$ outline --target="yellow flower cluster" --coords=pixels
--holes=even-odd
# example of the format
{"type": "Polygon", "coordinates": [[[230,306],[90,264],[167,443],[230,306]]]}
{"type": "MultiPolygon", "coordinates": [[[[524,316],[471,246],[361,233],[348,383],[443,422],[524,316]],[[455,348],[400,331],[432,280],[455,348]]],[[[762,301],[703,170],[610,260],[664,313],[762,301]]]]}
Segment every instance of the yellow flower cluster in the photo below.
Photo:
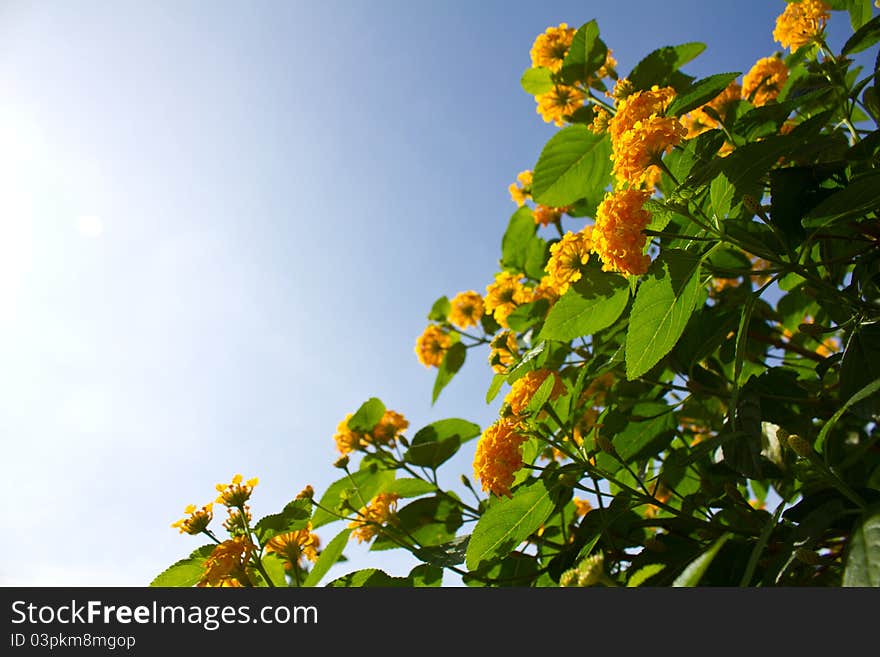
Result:
{"type": "Polygon", "coordinates": [[[531,187],[533,178],[533,174],[531,170],[526,170],[521,172],[517,176],[517,182],[511,183],[508,188],[511,198],[518,207],[522,207],[525,203],[525,201],[531,198],[531,187]]]}
{"type": "Polygon", "coordinates": [[[530,51],[531,62],[533,67],[545,67],[554,72],[559,71],[571,45],[576,30],[561,22],[558,27],[548,27],[545,32],[537,36],[530,51]]]}
{"type": "Polygon", "coordinates": [[[778,57],[767,57],[758,60],[754,66],[743,76],[742,92],[743,98],[750,101],[755,107],[761,107],[775,100],[778,96],[789,75],[788,69],[784,62],[778,57]]]}
{"type": "Polygon", "coordinates": [[[231,507],[227,509],[228,515],[227,519],[224,521],[223,526],[229,534],[233,536],[247,533],[249,524],[252,520],[252,515],[248,506],[244,505],[244,515],[241,510],[231,507]]]}
{"type": "Polygon", "coordinates": [[[448,319],[454,325],[461,329],[465,329],[471,326],[476,326],[482,317],[484,312],[484,305],[482,296],[476,292],[471,290],[458,293],[450,302],[450,311],[448,319]]]}
{"type": "Polygon", "coordinates": [[[495,281],[487,286],[484,302],[485,312],[492,315],[497,323],[504,328],[508,328],[507,321],[508,316],[519,306],[532,300],[532,291],[523,284],[521,275],[507,272],[501,272],[495,276],[495,281]]]}
{"type": "Polygon", "coordinates": [[[576,233],[568,232],[557,242],[550,246],[550,257],[545,269],[548,274],[550,284],[558,296],[564,294],[570,285],[582,278],[582,268],[588,261],[593,246],[591,237],[592,233],[592,227],[588,226],[576,233]]]}
{"type": "Polygon", "coordinates": [[[686,139],[691,139],[711,129],[719,127],[719,122],[705,109],[710,109],[724,121],[728,111],[736,101],[742,97],[742,87],[737,81],[732,81],[720,94],[705,104],[682,117],[682,123],[687,129],[686,139]]]}
{"type": "Polygon", "coordinates": [[[370,540],[380,532],[382,525],[396,523],[396,512],[399,495],[395,493],[379,493],[366,506],[362,507],[358,513],[358,519],[351,521],[348,526],[353,529],[352,535],[357,539],[359,543],[370,540]]]}
{"type": "Polygon", "coordinates": [[[564,85],[556,85],[551,91],[534,96],[537,103],[536,111],[546,123],[552,123],[560,127],[564,125],[569,116],[582,106],[586,97],[585,93],[576,87],[564,85]]]}
{"type": "Polygon", "coordinates": [[[821,0],[800,0],[795,2],[789,2],[781,15],[777,17],[773,37],[779,43],[793,52],[815,40],[824,29],[826,24],[830,17],[830,6],[821,0]]]}
{"type": "Polygon", "coordinates": [[[512,385],[504,400],[509,405],[512,412],[517,415],[523,414],[535,393],[549,376],[553,377],[554,382],[549,400],[555,400],[566,391],[565,384],[556,372],[548,369],[539,369],[528,373],[516,380],[512,385]]]}
{"type": "Polygon", "coordinates": [[[417,339],[415,348],[415,352],[420,362],[426,367],[439,367],[443,360],[445,354],[451,344],[451,339],[447,332],[435,324],[430,324],[417,339]]]}
{"type": "Polygon", "coordinates": [[[230,484],[217,484],[216,489],[219,493],[216,502],[232,508],[239,508],[243,507],[250,497],[254,488],[258,483],[258,478],[253,478],[242,484],[243,478],[242,474],[235,474],[230,484]]]}
{"type": "Polygon", "coordinates": [[[369,445],[378,446],[386,445],[390,446],[396,443],[410,424],[402,414],[387,408],[382,417],[371,432],[360,432],[352,430],[348,423],[354,414],[348,413],[344,420],[338,424],[334,439],[338,451],[343,455],[356,451],[365,450],[369,445]]]}
{"type": "Polygon", "coordinates": [[[217,545],[203,564],[205,570],[197,586],[204,587],[238,586],[251,584],[245,569],[255,547],[249,538],[245,536],[236,536],[217,545]]]}
{"type": "Polygon", "coordinates": [[[654,115],[646,119],[635,123],[632,129],[624,133],[619,140],[613,142],[613,172],[619,183],[626,182],[629,186],[638,188],[644,185],[652,188],[659,181],[660,170],[655,163],[661,156],[684,138],[687,132],[677,118],[654,115]]]}
{"type": "Polygon", "coordinates": [[[534,211],[534,219],[536,224],[546,227],[552,223],[556,223],[560,222],[563,215],[566,212],[567,208],[559,208],[546,206],[538,204],[534,211]]]}
{"type": "Polygon", "coordinates": [[[266,552],[277,554],[284,562],[285,568],[289,570],[295,567],[302,567],[301,559],[306,559],[313,562],[317,561],[320,538],[312,532],[311,521],[306,528],[276,535],[266,543],[266,552]]]}
{"type": "Polygon", "coordinates": [[[192,535],[196,535],[206,530],[213,517],[213,503],[210,503],[199,509],[194,505],[189,505],[184,509],[184,513],[189,514],[189,517],[179,519],[170,526],[179,529],[180,533],[186,533],[192,535]]]}
{"type": "Polygon", "coordinates": [[[515,361],[518,356],[519,349],[515,332],[508,330],[498,332],[498,334],[491,340],[490,346],[491,350],[489,358],[489,362],[493,370],[497,373],[504,373],[511,364],[515,361]]]}
{"type": "Polygon", "coordinates": [[[651,259],[644,253],[645,237],[643,230],[650,221],[650,214],[643,208],[645,201],[650,197],[650,192],[633,189],[625,189],[607,193],[597,209],[595,226],[592,234],[593,248],[603,262],[602,268],[606,271],[615,271],[626,274],[639,275],[646,273],[651,259]]]}
{"type": "Polygon", "coordinates": [[[499,496],[511,496],[510,488],[513,483],[515,474],[523,465],[521,445],[527,438],[521,431],[515,419],[501,418],[484,430],[477,444],[473,467],[475,476],[481,483],[482,490],[499,496]]]}

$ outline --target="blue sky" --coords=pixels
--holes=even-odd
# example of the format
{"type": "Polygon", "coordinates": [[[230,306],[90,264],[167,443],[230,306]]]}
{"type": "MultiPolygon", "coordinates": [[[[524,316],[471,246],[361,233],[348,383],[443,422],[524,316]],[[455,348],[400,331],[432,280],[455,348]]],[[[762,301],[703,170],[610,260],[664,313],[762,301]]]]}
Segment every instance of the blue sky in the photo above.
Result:
{"type": "MultiPolygon", "coordinates": [[[[261,478],[252,503],[256,517],[276,511],[307,483],[320,494],[337,475],[332,437],[338,421],[372,395],[406,415],[413,430],[442,417],[464,417],[486,427],[497,409],[483,400],[491,374],[481,351],[431,407],[433,372],[418,363],[412,350],[433,299],[468,289],[483,291],[497,269],[501,234],[513,209],[506,187],[519,171],[531,167],[554,128],[542,122],[519,83],[533,38],[551,24],[579,25],[595,17],[623,73],[656,46],[703,40],[710,47],[685,70],[695,75],[744,70],[776,49],[770,33],[784,2],[422,2],[77,2],[0,3],[0,421],[7,485],[0,524],[5,536],[0,585],[145,585],[163,568],[203,542],[170,529],[186,504],[209,502],[215,485],[238,473],[261,478]]],[[[373,565],[403,576],[412,562],[399,553],[369,553],[353,544],[333,574],[373,565]]],[[[448,485],[470,470],[473,444],[445,467],[448,485]]],[[[834,13],[830,41],[839,46],[850,26],[846,14],[834,13]]]]}

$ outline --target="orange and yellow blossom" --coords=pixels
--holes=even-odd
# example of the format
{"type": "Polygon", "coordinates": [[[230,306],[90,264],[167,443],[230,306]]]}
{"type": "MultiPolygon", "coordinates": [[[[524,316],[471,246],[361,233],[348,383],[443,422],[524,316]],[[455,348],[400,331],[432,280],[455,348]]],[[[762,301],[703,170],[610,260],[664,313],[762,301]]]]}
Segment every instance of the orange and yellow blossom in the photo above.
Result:
{"type": "Polygon", "coordinates": [[[830,17],[830,6],[821,0],[800,0],[793,2],[789,2],[782,14],[777,17],[773,36],[774,40],[778,42],[785,48],[789,48],[793,52],[815,40],[824,29],[826,24],[830,17]]]}
{"type": "Polygon", "coordinates": [[[223,504],[228,507],[233,507],[238,508],[243,506],[251,496],[253,489],[258,483],[258,478],[253,478],[242,484],[243,476],[237,473],[232,479],[230,484],[217,484],[216,489],[219,493],[216,502],[223,504]]]}
{"type": "Polygon", "coordinates": [[[349,527],[355,529],[352,533],[359,543],[370,540],[380,532],[381,526],[389,523],[396,524],[396,512],[399,495],[395,493],[379,493],[368,504],[360,509],[357,519],[350,522],[349,527]]]}
{"type": "Polygon", "coordinates": [[[560,240],[550,246],[550,257],[545,268],[549,277],[549,282],[558,295],[563,295],[571,284],[581,279],[582,275],[582,267],[588,262],[591,251],[593,247],[591,238],[592,226],[588,226],[576,233],[568,231],[560,240]]]}
{"type": "Polygon", "coordinates": [[[560,208],[541,205],[537,205],[534,211],[534,220],[537,225],[540,225],[545,227],[552,223],[558,223],[568,208],[560,208]]]}
{"type": "Polygon", "coordinates": [[[533,176],[531,169],[520,172],[517,176],[517,182],[510,184],[508,188],[511,198],[520,208],[524,205],[526,200],[531,198],[531,188],[533,176]]]}
{"type": "Polygon", "coordinates": [[[336,434],[334,434],[334,438],[338,451],[343,455],[361,449],[364,443],[364,434],[351,430],[348,425],[349,420],[353,417],[353,413],[348,413],[343,421],[338,424],[336,434]]]}
{"type": "Polygon", "coordinates": [[[378,445],[393,445],[401,437],[403,433],[408,427],[409,423],[402,414],[387,408],[382,417],[370,433],[366,434],[364,438],[367,443],[378,445]]]}
{"type": "Polygon", "coordinates": [[[487,286],[484,301],[484,308],[485,312],[492,315],[497,323],[504,328],[508,328],[507,318],[518,306],[532,301],[532,292],[521,283],[521,274],[512,274],[508,272],[501,272],[495,276],[495,281],[487,286]]]}
{"type": "Polygon", "coordinates": [[[680,120],[687,130],[686,138],[691,139],[711,129],[720,127],[718,120],[705,110],[710,109],[724,121],[728,111],[734,103],[742,98],[742,87],[738,82],[732,81],[720,94],[708,102],[684,116],[680,120]]]}
{"type": "Polygon", "coordinates": [[[285,569],[291,569],[295,566],[299,567],[303,566],[300,562],[303,558],[313,562],[317,561],[318,555],[317,551],[320,546],[320,538],[312,532],[311,521],[306,528],[276,535],[265,544],[266,552],[276,554],[283,560],[285,569]]]}
{"type": "Polygon", "coordinates": [[[244,584],[250,585],[250,581],[246,572],[246,568],[255,547],[248,536],[236,536],[217,545],[204,563],[205,570],[197,586],[202,587],[237,586],[244,584]]]}
{"type": "Polygon", "coordinates": [[[593,250],[603,261],[602,270],[607,271],[615,271],[623,274],[640,275],[646,273],[651,259],[644,252],[646,237],[642,231],[650,221],[650,213],[643,208],[645,201],[650,197],[650,192],[631,189],[625,189],[607,193],[597,209],[595,225],[592,234],[593,250]]]}
{"type": "Polygon", "coordinates": [[[477,444],[473,465],[474,475],[481,483],[482,490],[500,496],[510,496],[515,474],[523,465],[521,445],[528,438],[521,431],[516,420],[509,418],[501,418],[484,430],[477,444]]]}
{"type": "Polygon", "coordinates": [[[613,172],[619,183],[625,182],[632,186],[647,185],[652,188],[659,178],[660,171],[655,162],[686,136],[688,130],[674,117],[652,116],[647,119],[636,122],[632,129],[626,132],[613,143],[612,159],[613,163],[613,172]]]}
{"type": "Polygon", "coordinates": [[[184,509],[184,513],[189,514],[189,517],[180,519],[173,523],[170,527],[178,528],[180,533],[187,533],[191,535],[196,535],[206,530],[213,517],[213,503],[210,503],[199,509],[194,505],[189,505],[184,509]]]}
{"type": "Polygon", "coordinates": [[[574,497],[573,502],[575,506],[575,512],[578,517],[582,517],[586,515],[593,508],[589,501],[574,497]]]}
{"type": "Polygon", "coordinates": [[[566,124],[566,118],[582,107],[586,97],[585,93],[574,87],[562,85],[557,85],[549,92],[534,96],[537,103],[536,111],[547,124],[551,122],[560,127],[566,124]]]}
{"type": "Polygon", "coordinates": [[[549,400],[554,400],[564,393],[566,389],[563,380],[556,372],[548,369],[539,369],[527,373],[515,381],[512,385],[504,400],[510,407],[513,413],[517,415],[524,413],[532,397],[548,377],[552,375],[554,382],[549,400]]]}
{"type": "Polygon", "coordinates": [[[758,60],[754,66],[743,76],[742,93],[743,98],[750,101],[755,107],[761,107],[775,100],[778,96],[789,75],[788,69],[784,62],[778,57],[767,57],[758,60]]]}
{"type": "Polygon", "coordinates": [[[439,367],[442,362],[446,352],[449,348],[451,344],[451,339],[447,332],[437,325],[431,323],[417,339],[415,349],[419,361],[426,367],[439,367]]]}
{"type": "Polygon", "coordinates": [[[484,305],[482,296],[475,291],[471,290],[458,293],[450,302],[449,322],[461,329],[465,329],[471,326],[476,326],[482,317],[484,312],[484,305]]]}
{"type": "MultiPolygon", "coordinates": [[[[675,90],[671,87],[665,87],[661,88],[655,85],[649,90],[634,92],[618,100],[617,104],[616,113],[609,121],[608,130],[611,136],[612,142],[619,140],[623,134],[633,129],[636,124],[653,116],[663,115],[675,95],[675,90]]],[[[622,78],[615,86],[615,94],[622,94],[629,83],[626,78],[622,78]]]]}
{"type": "Polygon", "coordinates": [[[559,71],[571,45],[576,30],[561,22],[558,27],[548,27],[545,32],[537,36],[530,51],[531,62],[533,67],[545,67],[554,72],[559,71]]]}

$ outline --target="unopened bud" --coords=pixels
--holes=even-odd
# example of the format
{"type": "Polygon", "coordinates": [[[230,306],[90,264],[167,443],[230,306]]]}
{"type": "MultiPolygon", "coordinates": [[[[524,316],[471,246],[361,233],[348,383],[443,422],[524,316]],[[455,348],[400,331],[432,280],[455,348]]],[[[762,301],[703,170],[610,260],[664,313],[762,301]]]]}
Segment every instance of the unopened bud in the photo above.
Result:
{"type": "Polygon", "coordinates": [[[787,443],[790,449],[798,455],[804,458],[809,458],[815,455],[812,445],[806,440],[796,434],[792,434],[787,438],[787,443]]]}
{"type": "Polygon", "coordinates": [[[565,571],[560,577],[559,583],[560,587],[573,587],[577,586],[578,574],[576,569],[572,567],[572,569],[565,571]]]}
{"type": "Polygon", "coordinates": [[[333,466],[340,469],[346,469],[350,461],[349,457],[347,455],[341,457],[334,462],[333,466]]]}
{"type": "Polygon", "coordinates": [[[602,552],[587,558],[582,561],[577,568],[578,578],[577,577],[578,586],[585,587],[591,586],[599,582],[602,578],[604,574],[604,555],[602,552]]]}
{"type": "Polygon", "coordinates": [[[295,499],[299,500],[300,499],[312,499],[314,495],[314,490],[311,485],[307,485],[300,493],[298,493],[295,499]]]}

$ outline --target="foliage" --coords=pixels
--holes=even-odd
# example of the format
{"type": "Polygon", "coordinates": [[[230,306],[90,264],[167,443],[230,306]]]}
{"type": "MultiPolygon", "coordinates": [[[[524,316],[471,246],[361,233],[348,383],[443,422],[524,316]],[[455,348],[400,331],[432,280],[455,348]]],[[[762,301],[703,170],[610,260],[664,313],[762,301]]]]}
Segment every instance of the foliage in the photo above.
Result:
{"type": "Polygon", "coordinates": [[[880,449],[876,424],[880,410],[880,111],[876,87],[880,56],[871,71],[855,65],[852,55],[877,47],[880,23],[866,2],[840,0],[828,7],[812,1],[809,25],[790,3],[773,34],[793,51],[759,60],[740,85],[738,72],[723,72],[698,80],[680,70],[706,47],[697,42],[652,51],[624,78],[593,20],[576,30],[562,23],[537,37],[521,83],[545,120],[561,127],[509,190],[517,206],[501,242],[498,275],[483,295],[470,291],[435,301],[416,350],[423,365],[437,369],[434,401],[475,351],[485,349],[495,375],[486,401],[507,390],[498,422],[484,429],[457,417],[436,422],[406,437],[407,421],[373,397],[340,424],[336,437],[341,477],[318,498],[308,489],[280,513],[251,524],[245,502],[226,506],[245,519],[221,542],[205,525],[212,510],[195,511],[175,525],[209,537],[239,558],[216,580],[201,573],[220,560],[208,545],[167,569],[153,584],[318,585],[353,537],[374,549],[407,549],[423,564],[402,578],[369,568],[335,579],[330,586],[437,586],[447,569],[472,586],[878,586],[879,565],[880,449]],[[464,495],[440,487],[438,469],[477,436],[474,481],[463,476],[464,495]],[[847,11],[854,31],[839,55],[823,41],[826,20],[845,20],[847,11]],[[342,523],[323,551],[312,529],[342,523]]]}

